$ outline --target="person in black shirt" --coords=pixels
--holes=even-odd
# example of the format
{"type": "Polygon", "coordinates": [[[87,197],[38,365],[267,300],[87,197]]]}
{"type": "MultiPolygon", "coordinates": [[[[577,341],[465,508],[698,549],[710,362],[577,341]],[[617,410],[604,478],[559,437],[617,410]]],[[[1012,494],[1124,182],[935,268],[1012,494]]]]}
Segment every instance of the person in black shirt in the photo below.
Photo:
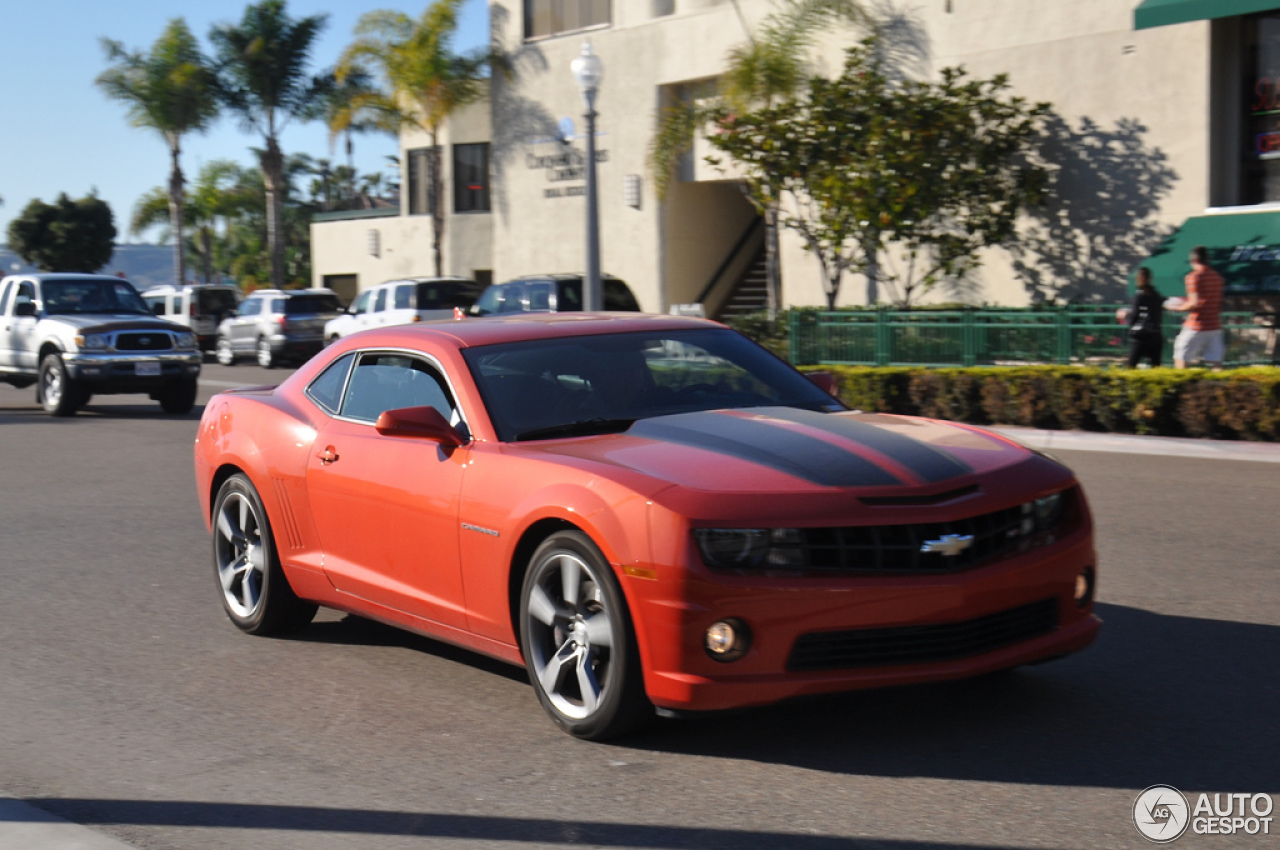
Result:
{"type": "Polygon", "coordinates": [[[1128,365],[1132,369],[1144,358],[1148,359],[1153,367],[1160,367],[1164,341],[1162,330],[1163,312],[1163,296],[1157,291],[1152,282],[1150,269],[1144,266],[1138,269],[1136,275],[1136,291],[1134,300],[1128,316],[1128,332],[1131,344],[1128,365]]]}

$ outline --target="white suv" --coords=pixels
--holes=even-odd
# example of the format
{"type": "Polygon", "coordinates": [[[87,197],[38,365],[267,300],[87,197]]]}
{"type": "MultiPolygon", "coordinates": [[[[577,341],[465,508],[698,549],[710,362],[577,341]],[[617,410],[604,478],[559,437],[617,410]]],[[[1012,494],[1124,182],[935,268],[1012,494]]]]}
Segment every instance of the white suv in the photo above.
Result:
{"type": "Polygon", "coordinates": [[[149,287],[141,295],[155,316],[188,326],[196,336],[201,351],[214,351],[218,327],[224,318],[234,314],[243,296],[238,286],[217,284],[193,284],[185,286],[166,285],[149,287]]]}
{"type": "Polygon", "coordinates": [[[387,281],[362,292],[343,315],[329,321],[325,329],[325,342],[332,342],[357,331],[378,327],[454,317],[456,307],[465,311],[474,302],[483,287],[471,279],[460,277],[423,277],[387,281]]]}

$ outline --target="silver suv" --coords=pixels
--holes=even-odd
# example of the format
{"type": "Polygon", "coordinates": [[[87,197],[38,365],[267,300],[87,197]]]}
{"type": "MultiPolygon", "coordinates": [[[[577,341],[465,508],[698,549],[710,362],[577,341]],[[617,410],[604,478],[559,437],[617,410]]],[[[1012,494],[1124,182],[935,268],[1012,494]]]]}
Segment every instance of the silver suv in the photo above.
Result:
{"type": "Polygon", "coordinates": [[[300,361],[308,358],[323,348],[325,323],[343,313],[343,306],[336,293],[328,289],[315,288],[294,290],[258,290],[246,297],[235,313],[220,324],[216,346],[216,358],[221,365],[231,366],[241,357],[255,357],[260,367],[271,368],[286,360],[300,361]]]}

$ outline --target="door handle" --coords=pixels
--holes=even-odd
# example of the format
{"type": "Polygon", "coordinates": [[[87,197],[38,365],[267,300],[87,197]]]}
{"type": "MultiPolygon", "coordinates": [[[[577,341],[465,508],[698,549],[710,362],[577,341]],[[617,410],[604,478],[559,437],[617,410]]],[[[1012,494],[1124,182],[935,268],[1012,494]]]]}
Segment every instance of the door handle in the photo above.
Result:
{"type": "Polygon", "coordinates": [[[339,456],[336,452],[333,446],[328,446],[322,451],[315,456],[325,465],[332,463],[338,460],[339,456]]]}

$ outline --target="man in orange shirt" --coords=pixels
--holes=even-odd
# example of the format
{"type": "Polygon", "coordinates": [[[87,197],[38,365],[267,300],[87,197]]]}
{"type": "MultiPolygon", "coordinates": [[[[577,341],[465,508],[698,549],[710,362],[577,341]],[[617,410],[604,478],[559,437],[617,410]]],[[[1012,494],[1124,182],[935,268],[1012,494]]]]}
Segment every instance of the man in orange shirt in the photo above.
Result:
{"type": "Polygon", "coordinates": [[[1174,346],[1174,363],[1177,368],[1186,368],[1187,363],[1202,360],[1212,368],[1219,368],[1225,354],[1220,317],[1224,281],[1220,274],[1208,264],[1207,251],[1204,246],[1195,246],[1190,255],[1192,270],[1184,279],[1187,299],[1181,304],[1171,305],[1167,309],[1188,313],[1174,346]]]}

